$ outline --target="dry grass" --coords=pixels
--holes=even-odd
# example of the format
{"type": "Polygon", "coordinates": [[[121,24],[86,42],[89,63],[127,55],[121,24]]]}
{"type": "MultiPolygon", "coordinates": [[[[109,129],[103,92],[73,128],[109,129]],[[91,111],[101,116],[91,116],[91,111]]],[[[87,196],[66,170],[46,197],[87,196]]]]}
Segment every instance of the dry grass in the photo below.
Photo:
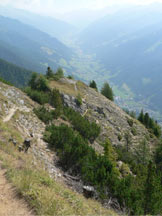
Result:
{"type": "Polygon", "coordinates": [[[50,83],[50,87],[54,89],[55,88],[59,90],[61,94],[62,93],[63,93],[74,96],[75,97],[77,96],[79,92],[75,90],[74,84],[72,84],[66,83],[66,84],[62,82],[58,81],[51,81],[50,83]]]}

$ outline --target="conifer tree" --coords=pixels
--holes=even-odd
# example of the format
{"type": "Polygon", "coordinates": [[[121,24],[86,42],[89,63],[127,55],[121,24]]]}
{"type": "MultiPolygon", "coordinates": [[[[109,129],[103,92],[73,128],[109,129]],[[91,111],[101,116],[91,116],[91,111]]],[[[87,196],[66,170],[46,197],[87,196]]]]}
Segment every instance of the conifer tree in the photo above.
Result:
{"type": "Polygon", "coordinates": [[[145,185],[145,190],[144,195],[145,199],[144,208],[144,214],[147,215],[147,214],[156,215],[161,214],[162,208],[162,192],[161,177],[159,173],[157,172],[156,167],[151,161],[148,166],[148,172],[145,185]]]}
{"type": "Polygon", "coordinates": [[[46,73],[47,78],[49,78],[53,77],[54,73],[53,75],[53,72],[50,67],[48,67],[46,73]]]}
{"type": "Polygon", "coordinates": [[[112,89],[107,82],[105,82],[101,90],[101,94],[105,96],[107,98],[112,101],[114,101],[114,97],[112,89]]]}
{"type": "Polygon", "coordinates": [[[144,125],[147,127],[145,128],[149,128],[149,124],[150,118],[148,113],[145,113],[144,118],[144,125]]]}
{"type": "Polygon", "coordinates": [[[95,81],[93,80],[92,80],[89,85],[89,87],[96,89],[98,91],[97,85],[95,81]]]}
{"type": "Polygon", "coordinates": [[[138,120],[142,123],[144,123],[144,116],[143,109],[142,109],[139,115],[138,120]]]}

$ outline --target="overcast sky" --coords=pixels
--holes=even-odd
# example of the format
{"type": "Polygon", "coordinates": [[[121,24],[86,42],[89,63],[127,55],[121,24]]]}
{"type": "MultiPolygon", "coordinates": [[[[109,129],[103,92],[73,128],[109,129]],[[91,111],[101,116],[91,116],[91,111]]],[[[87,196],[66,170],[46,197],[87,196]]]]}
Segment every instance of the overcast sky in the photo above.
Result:
{"type": "Polygon", "coordinates": [[[79,9],[83,8],[94,9],[100,9],[111,5],[118,4],[148,4],[156,2],[158,2],[162,3],[162,0],[0,0],[0,5],[5,5],[12,6],[17,8],[26,9],[35,12],[47,14],[47,13],[50,14],[54,12],[61,13],[68,12],[79,9]]]}

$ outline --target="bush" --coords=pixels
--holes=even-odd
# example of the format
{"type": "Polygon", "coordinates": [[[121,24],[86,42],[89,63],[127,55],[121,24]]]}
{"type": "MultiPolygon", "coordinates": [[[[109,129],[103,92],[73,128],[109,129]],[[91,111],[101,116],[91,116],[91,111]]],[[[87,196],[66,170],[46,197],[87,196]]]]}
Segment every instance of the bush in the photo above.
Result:
{"type": "Polygon", "coordinates": [[[35,101],[42,105],[49,102],[50,96],[48,93],[41,91],[31,89],[33,88],[27,87],[25,90],[25,91],[30,98],[35,101]]]}
{"type": "Polygon", "coordinates": [[[127,121],[130,127],[132,127],[134,122],[133,121],[132,119],[127,119],[127,121]]]}
{"type": "Polygon", "coordinates": [[[58,154],[60,159],[60,163],[61,163],[65,170],[71,169],[71,172],[76,175],[81,174],[83,181],[87,184],[93,185],[101,189],[107,185],[110,175],[113,170],[113,166],[112,164],[107,157],[99,155],[96,154],[94,149],[88,145],[87,141],[85,140],[71,128],[67,127],[69,126],[63,125],[62,125],[58,127],[53,125],[46,128],[48,135],[46,134],[44,138],[49,144],[50,148],[55,150],[58,154]]]}
{"type": "Polygon", "coordinates": [[[55,74],[54,72],[53,79],[57,81],[62,78],[64,77],[64,73],[62,68],[60,67],[59,67],[56,72],[55,74]]]}
{"type": "Polygon", "coordinates": [[[69,120],[72,124],[75,130],[76,130],[86,139],[90,140],[92,142],[99,136],[100,132],[100,126],[99,126],[94,122],[90,123],[88,120],[83,117],[77,112],[70,108],[64,108],[64,114],[69,120]]]}
{"type": "Polygon", "coordinates": [[[128,165],[124,163],[123,163],[120,169],[120,171],[122,174],[122,176],[126,176],[130,174],[130,170],[128,165]]]}
{"type": "Polygon", "coordinates": [[[136,128],[133,127],[131,130],[131,132],[135,137],[137,135],[137,131],[136,128]]]}
{"type": "Polygon", "coordinates": [[[78,94],[76,100],[76,102],[77,106],[81,106],[82,104],[82,99],[80,94],[78,94]]]}
{"type": "Polygon", "coordinates": [[[37,109],[34,109],[34,113],[38,116],[38,118],[44,122],[45,124],[49,124],[52,120],[57,118],[57,112],[54,111],[56,110],[48,111],[45,107],[41,107],[37,109]]]}
{"type": "Polygon", "coordinates": [[[126,207],[130,209],[131,214],[143,214],[142,203],[142,197],[140,193],[143,189],[136,183],[135,178],[129,175],[121,179],[117,173],[113,164],[106,155],[98,155],[93,148],[89,146],[86,140],[84,139],[71,128],[65,125],[58,126],[51,125],[46,128],[46,133],[44,137],[49,144],[50,148],[56,151],[59,156],[59,161],[63,168],[71,174],[80,176],[84,183],[84,184],[94,186],[97,190],[99,194],[102,199],[106,198],[107,200],[109,194],[112,197],[117,198],[121,206],[126,207]],[[138,192],[138,186],[141,189],[138,192]]]}
{"type": "Polygon", "coordinates": [[[120,134],[118,134],[118,140],[121,141],[122,139],[122,135],[120,134]]]}
{"type": "Polygon", "coordinates": [[[67,78],[70,79],[74,80],[74,79],[73,75],[68,75],[67,78]]]}

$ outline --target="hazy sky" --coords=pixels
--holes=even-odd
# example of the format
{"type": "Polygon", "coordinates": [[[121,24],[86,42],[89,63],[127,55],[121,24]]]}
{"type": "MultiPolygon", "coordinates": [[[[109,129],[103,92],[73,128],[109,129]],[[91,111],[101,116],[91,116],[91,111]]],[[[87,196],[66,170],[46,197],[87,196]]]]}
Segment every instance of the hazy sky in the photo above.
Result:
{"type": "Polygon", "coordinates": [[[0,5],[6,5],[13,6],[17,8],[26,9],[35,12],[42,13],[46,14],[46,13],[50,14],[53,12],[63,13],[82,8],[95,9],[100,9],[111,5],[118,4],[149,4],[155,2],[161,2],[162,4],[162,0],[0,0],[0,5]]]}

